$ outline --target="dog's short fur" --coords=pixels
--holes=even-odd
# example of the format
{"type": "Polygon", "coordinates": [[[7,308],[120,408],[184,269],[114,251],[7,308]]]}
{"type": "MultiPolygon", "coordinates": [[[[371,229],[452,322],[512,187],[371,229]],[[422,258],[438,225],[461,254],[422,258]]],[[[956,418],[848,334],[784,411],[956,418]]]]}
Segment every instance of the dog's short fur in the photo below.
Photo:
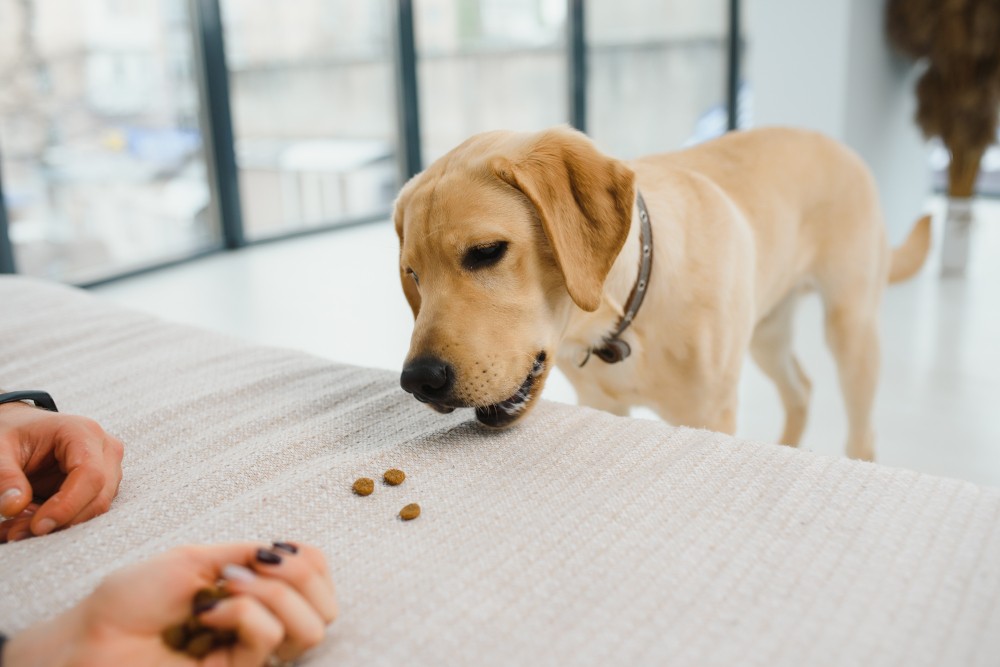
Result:
{"type": "Polygon", "coordinates": [[[775,128],[732,133],[686,150],[624,162],[602,155],[584,135],[564,127],[536,133],[490,132],[469,139],[408,182],[399,195],[394,218],[401,245],[400,266],[403,288],[416,319],[402,382],[408,391],[441,411],[474,406],[481,422],[502,427],[522,416],[536,400],[554,360],[566,374],[584,404],[625,415],[633,404],[648,406],[669,422],[732,433],[736,424],[738,378],[747,349],[777,387],[787,413],[782,443],[797,445],[806,422],[810,384],[791,348],[795,304],[803,293],[816,289],[825,305],[827,339],[837,363],[849,421],[848,456],[873,459],[872,408],[879,364],[878,309],[885,284],[911,276],[923,263],[930,243],[929,218],[922,219],[899,250],[889,251],[872,176],[859,157],[840,144],[815,132],[775,128]],[[588,349],[601,343],[618,322],[637,275],[639,249],[635,189],[642,191],[653,225],[654,262],[648,295],[634,323],[623,335],[633,352],[622,364],[606,364],[595,357],[581,367],[588,349]]]}

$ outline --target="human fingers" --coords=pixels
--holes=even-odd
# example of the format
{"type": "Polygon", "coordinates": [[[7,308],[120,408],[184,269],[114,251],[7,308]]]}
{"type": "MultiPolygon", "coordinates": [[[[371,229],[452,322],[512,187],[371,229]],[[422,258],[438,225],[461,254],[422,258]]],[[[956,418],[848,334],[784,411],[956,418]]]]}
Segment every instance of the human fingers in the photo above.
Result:
{"type": "Polygon", "coordinates": [[[32,503],[17,516],[0,523],[0,543],[17,541],[31,535],[30,530],[30,520],[39,505],[32,503]]]}
{"type": "Polygon", "coordinates": [[[7,542],[10,529],[17,521],[16,517],[15,519],[7,519],[1,522],[0,523],[0,544],[3,544],[7,542]]]}
{"type": "Polygon", "coordinates": [[[55,433],[54,455],[66,477],[56,492],[64,505],[56,509],[43,506],[34,528],[48,527],[48,532],[58,527],[75,524],[107,511],[118,491],[122,478],[121,464],[125,448],[120,440],[108,434],[93,420],[75,416],[69,418],[65,425],[55,433]]]}
{"type": "Polygon", "coordinates": [[[159,605],[143,608],[142,619],[154,625],[168,619],[179,610],[189,609],[193,597],[199,589],[216,585],[222,575],[223,568],[229,564],[250,565],[261,544],[253,542],[206,545],[185,545],[173,548],[150,559],[122,568],[105,579],[92,596],[104,615],[114,615],[123,622],[134,623],[138,620],[134,613],[121,615],[122,608],[137,599],[158,599],[159,605]]]}
{"type": "Polygon", "coordinates": [[[189,571],[197,573],[200,579],[215,583],[221,576],[222,569],[229,564],[249,565],[253,561],[254,555],[260,544],[256,542],[236,542],[232,543],[186,545],[172,549],[157,557],[171,561],[189,571]]]}
{"type": "Polygon", "coordinates": [[[286,582],[277,578],[263,577],[246,568],[236,565],[227,565],[223,570],[226,590],[237,595],[250,595],[264,604],[273,615],[281,621],[284,631],[284,639],[274,652],[282,660],[291,660],[300,656],[306,651],[322,642],[325,632],[325,622],[316,609],[294,588],[286,582]]]}
{"type": "Polygon", "coordinates": [[[172,548],[145,561],[138,562],[121,569],[108,578],[104,583],[118,583],[134,595],[136,591],[150,595],[168,594],[171,599],[189,603],[192,595],[200,588],[213,585],[220,579],[223,568],[230,563],[244,564],[250,562],[259,544],[252,542],[206,545],[189,544],[172,548]]]}
{"type": "Polygon", "coordinates": [[[325,556],[321,550],[313,546],[300,543],[286,543],[274,543],[274,547],[285,546],[290,546],[298,549],[298,552],[305,560],[309,561],[316,570],[322,573],[323,577],[328,581],[332,591],[333,583],[331,574],[325,556]]]}
{"type": "Polygon", "coordinates": [[[270,549],[258,549],[251,568],[260,575],[285,581],[303,596],[319,614],[325,624],[329,624],[335,620],[338,613],[335,591],[325,559],[321,551],[308,545],[296,544],[285,542],[275,542],[270,549]]]}
{"type": "Polygon", "coordinates": [[[41,470],[36,470],[27,474],[31,485],[33,495],[35,499],[45,499],[50,497],[58,491],[66,476],[64,472],[58,468],[58,466],[54,461],[51,466],[41,470]]]}
{"type": "Polygon", "coordinates": [[[0,518],[10,518],[19,515],[28,505],[32,499],[32,487],[24,472],[24,464],[19,440],[14,432],[0,434],[0,518]]]}
{"type": "Polygon", "coordinates": [[[147,561],[126,568],[117,579],[121,586],[121,592],[128,600],[137,596],[161,600],[163,609],[189,608],[193,597],[199,589],[215,586],[222,576],[222,571],[225,566],[232,563],[245,565],[251,562],[260,543],[247,542],[207,545],[185,545],[173,548],[147,561]]]}
{"type": "Polygon", "coordinates": [[[110,509],[113,497],[112,492],[105,488],[100,491],[97,496],[93,499],[75,516],[65,523],[64,527],[70,527],[82,523],[106,512],[110,509]]]}
{"type": "Polygon", "coordinates": [[[214,607],[197,616],[203,625],[217,629],[235,631],[237,635],[237,643],[228,650],[230,659],[227,664],[233,667],[260,667],[275,652],[285,636],[285,630],[280,620],[259,600],[247,595],[238,595],[218,602],[214,607]]]}
{"type": "MultiPolygon", "coordinates": [[[[150,563],[156,563],[156,571],[163,573],[185,573],[192,584],[199,587],[215,584],[221,577],[223,569],[228,565],[234,564],[250,568],[256,563],[262,565],[256,557],[262,545],[256,542],[239,542],[202,545],[186,545],[174,548],[154,558],[150,563]]],[[[308,545],[274,541],[273,545],[280,545],[287,552],[293,551],[303,556],[307,567],[321,573],[321,579],[326,582],[331,598],[333,589],[328,570],[325,565],[325,559],[320,551],[308,545]]],[[[324,615],[329,616],[331,611],[327,609],[324,615]]],[[[335,605],[331,613],[336,614],[335,605]]],[[[279,551],[274,546],[272,550],[279,551]]]]}
{"type": "MultiPolygon", "coordinates": [[[[106,481],[104,471],[95,465],[89,463],[72,468],[59,490],[52,496],[43,502],[33,518],[31,526],[34,535],[45,535],[56,529],[69,525],[70,521],[96,500],[104,488],[106,481]]],[[[97,505],[105,512],[110,506],[110,499],[97,505]]]]}

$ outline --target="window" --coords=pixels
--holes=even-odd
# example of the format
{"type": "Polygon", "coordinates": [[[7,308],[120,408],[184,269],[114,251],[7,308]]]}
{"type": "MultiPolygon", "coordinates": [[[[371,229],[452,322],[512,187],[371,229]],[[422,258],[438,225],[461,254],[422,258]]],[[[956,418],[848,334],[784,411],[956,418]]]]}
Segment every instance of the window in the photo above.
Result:
{"type": "Polygon", "coordinates": [[[727,1],[719,0],[695,2],[652,0],[587,0],[585,26],[588,45],[588,132],[602,148],[615,156],[627,158],[674,149],[721,134],[726,130],[727,1]]]}
{"type": "Polygon", "coordinates": [[[0,139],[4,194],[15,261],[21,273],[74,282],[86,282],[194,253],[218,244],[217,224],[210,204],[199,119],[197,87],[191,76],[191,27],[184,0],[140,0],[125,3],[108,0],[75,0],[71,2],[0,0],[0,139]]]}
{"type": "Polygon", "coordinates": [[[566,0],[422,0],[415,4],[415,30],[417,42],[420,113],[424,163],[428,164],[477,132],[499,129],[537,130],[568,121],[565,35],[566,0]]]}
{"type": "Polygon", "coordinates": [[[237,163],[240,170],[241,207],[246,234],[250,239],[277,235],[377,215],[387,216],[398,187],[397,149],[393,68],[391,56],[392,26],[389,3],[376,0],[297,0],[288,3],[269,0],[228,0],[222,6],[237,163]]]}
{"type": "Polygon", "coordinates": [[[573,0],[197,0],[0,0],[0,271],[10,271],[11,256],[18,272],[85,284],[225,248],[358,222],[387,220],[403,174],[417,168],[417,147],[426,166],[475,133],[497,129],[536,131],[576,119],[607,153],[624,158],[675,148],[723,133],[726,126],[728,9],[739,0],[573,0]],[[579,73],[586,47],[586,81],[569,80],[579,73]],[[415,44],[417,59],[396,66],[415,44]]]}

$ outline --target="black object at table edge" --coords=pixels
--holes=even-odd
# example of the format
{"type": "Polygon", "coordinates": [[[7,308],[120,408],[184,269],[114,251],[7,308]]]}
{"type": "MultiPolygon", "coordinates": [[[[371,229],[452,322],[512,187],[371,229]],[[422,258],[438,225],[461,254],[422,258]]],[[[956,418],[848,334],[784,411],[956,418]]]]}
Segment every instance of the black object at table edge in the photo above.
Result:
{"type": "Polygon", "coordinates": [[[36,407],[54,412],[58,412],[57,406],[49,393],[37,390],[22,390],[4,393],[0,393],[0,404],[25,401],[32,401],[36,407]]]}

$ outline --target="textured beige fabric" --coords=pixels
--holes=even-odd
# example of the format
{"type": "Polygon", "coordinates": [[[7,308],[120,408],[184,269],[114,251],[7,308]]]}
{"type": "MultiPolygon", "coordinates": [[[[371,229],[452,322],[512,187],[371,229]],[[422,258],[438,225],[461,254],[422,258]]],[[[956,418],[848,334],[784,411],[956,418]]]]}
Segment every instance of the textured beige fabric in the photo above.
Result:
{"type": "Polygon", "coordinates": [[[393,374],[344,366],[290,351],[265,348],[132,314],[76,290],[4,277],[0,281],[0,387],[50,389],[63,411],[91,415],[126,442],[125,481],[110,514],[49,537],[0,546],[0,627],[13,631],[77,601],[111,570],[180,543],[279,538],[314,542],[326,551],[339,587],[343,614],[309,665],[998,665],[1000,658],[1000,491],[898,470],[552,404],[542,404],[526,422],[504,433],[485,432],[462,414],[439,416],[403,395],[393,374]],[[390,466],[407,471],[406,483],[360,499],[349,491],[356,476],[377,477],[390,466]],[[405,524],[394,516],[409,501],[422,504],[421,518],[405,524]]]}

